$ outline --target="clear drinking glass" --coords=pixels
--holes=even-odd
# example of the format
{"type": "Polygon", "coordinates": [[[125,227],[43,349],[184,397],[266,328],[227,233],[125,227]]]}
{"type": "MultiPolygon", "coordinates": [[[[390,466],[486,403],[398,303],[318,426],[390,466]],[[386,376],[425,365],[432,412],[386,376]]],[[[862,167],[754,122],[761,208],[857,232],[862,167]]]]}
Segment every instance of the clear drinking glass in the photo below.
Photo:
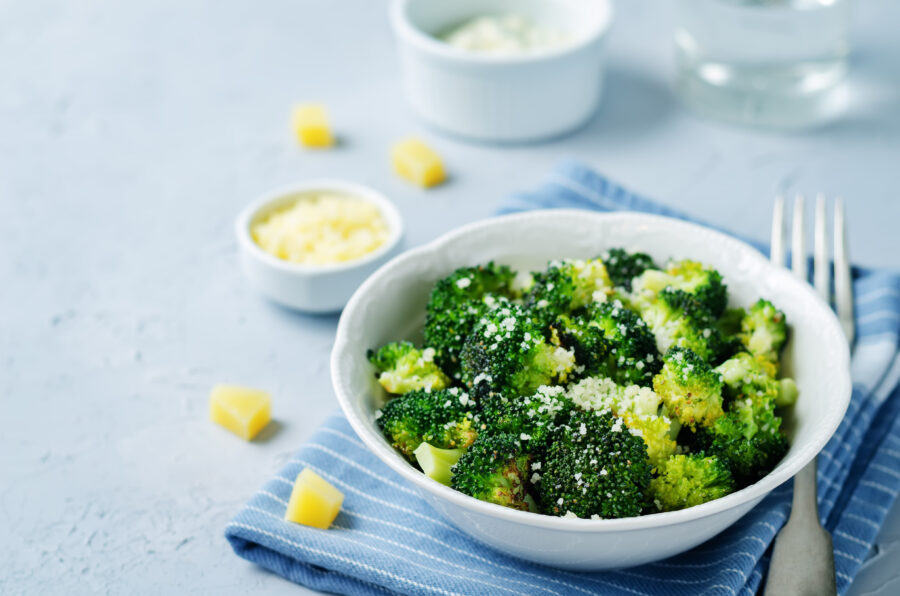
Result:
{"type": "Polygon", "coordinates": [[[683,101],[699,113],[732,122],[772,128],[798,128],[811,126],[830,119],[840,112],[845,96],[842,82],[848,69],[850,10],[851,0],[677,0],[677,21],[675,35],[677,70],[676,86],[683,101]]]}

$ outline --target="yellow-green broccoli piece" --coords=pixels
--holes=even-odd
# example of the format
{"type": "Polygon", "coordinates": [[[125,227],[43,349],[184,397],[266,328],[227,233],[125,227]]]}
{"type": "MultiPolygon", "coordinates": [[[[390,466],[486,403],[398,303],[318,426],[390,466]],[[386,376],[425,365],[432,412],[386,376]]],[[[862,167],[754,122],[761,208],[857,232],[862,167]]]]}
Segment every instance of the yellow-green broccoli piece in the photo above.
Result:
{"type": "Polygon", "coordinates": [[[452,468],[451,487],[460,492],[484,501],[519,510],[529,511],[527,486],[530,470],[531,456],[524,451],[519,438],[509,434],[492,434],[484,433],[469,447],[452,468]]]}
{"type": "Polygon", "coordinates": [[[657,466],[657,475],[649,483],[648,496],[660,511],[672,511],[694,506],[725,496],[734,490],[735,484],[728,466],[717,457],[700,454],[677,454],[669,458],[657,466]]]}
{"type": "Polygon", "coordinates": [[[751,353],[765,358],[777,366],[781,351],[787,339],[787,326],[784,313],[776,308],[772,303],[765,299],[761,299],[748,309],[746,316],[741,320],[741,331],[738,336],[742,342],[751,353]]]}
{"type": "Polygon", "coordinates": [[[723,384],[719,374],[710,367],[705,361],[690,350],[674,346],[664,355],[664,364],[659,374],[655,375],[653,384],[654,390],[662,399],[671,414],[680,420],[683,425],[691,427],[712,425],[716,419],[723,415],[722,398],[723,384]]]}
{"type": "Polygon", "coordinates": [[[666,459],[674,453],[677,447],[675,439],[680,428],[680,422],[670,417],[667,408],[659,396],[652,389],[635,385],[619,386],[612,379],[600,377],[588,377],[570,386],[565,394],[576,406],[586,410],[609,411],[621,419],[632,434],[640,437],[645,443],[650,464],[656,465],[666,459]]]}
{"type": "Polygon", "coordinates": [[[534,274],[534,282],[525,299],[525,304],[539,325],[543,327],[553,322],[559,315],[567,314],[593,303],[606,301],[613,291],[613,285],[603,261],[598,258],[588,260],[572,260],[552,261],[544,272],[534,274]]]}
{"type": "Polygon", "coordinates": [[[387,392],[394,394],[403,394],[416,389],[439,390],[447,387],[452,383],[434,361],[435,350],[431,348],[419,350],[409,341],[387,343],[376,351],[368,351],[368,359],[376,368],[378,381],[387,392]]]}
{"type": "Polygon", "coordinates": [[[376,422],[393,447],[397,449],[412,461],[416,450],[424,441],[440,449],[467,448],[477,436],[480,425],[473,403],[466,393],[456,388],[436,391],[415,390],[388,401],[384,407],[376,413],[376,422]]]}

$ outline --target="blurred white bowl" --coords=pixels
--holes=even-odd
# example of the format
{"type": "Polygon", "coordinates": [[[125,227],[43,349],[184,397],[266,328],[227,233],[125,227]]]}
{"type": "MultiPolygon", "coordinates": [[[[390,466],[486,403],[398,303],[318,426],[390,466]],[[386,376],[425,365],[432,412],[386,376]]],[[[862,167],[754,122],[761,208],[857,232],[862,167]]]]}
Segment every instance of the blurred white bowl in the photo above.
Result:
{"type": "Polygon", "coordinates": [[[369,275],[397,253],[403,230],[402,218],[394,205],[380,193],[368,187],[341,180],[324,179],[307,181],[279,188],[264,194],[243,210],[236,219],[235,231],[240,250],[241,265],[246,277],[260,292],[281,305],[306,312],[315,313],[335,312],[342,309],[352,294],[369,275]],[[389,238],[377,249],[356,260],[326,265],[310,265],[291,263],[265,252],[251,237],[251,228],[254,223],[274,211],[294,201],[300,196],[314,191],[329,191],[369,201],[378,207],[390,231],[389,238]]]}
{"type": "Polygon", "coordinates": [[[835,431],[847,408],[851,390],[848,347],[836,317],[808,284],[800,282],[785,269],[773,266],[755,249],[737,240],[707,228],[663,217],[632,213],[599,214],[580,210],[554,210],[507,216],[467,225],[428,245],[402,254],[371,276],[352,297],[340,319],[331,362],[333,385],[342,408],[357,434],[376,455],[411,484],[448,520],[475,538],[508,554],[551,566],[583,570],[633,566],[675,555],[708,540],[739,519],[775,488],[788,480],[819,452],[835,431]],[[381,435],[373,415],[385,398],[366,359],[366,350],[400,338],[420,341],[426,303],[433,283],[458,268],[492,260],[521,268],[542,269],[550,259],[596,256],[611,246],[646,252],[660,263],[671,257],[688,257],[713,265],[724,275],[733,305],[747,306],[763,296],[785,311],[792,334],[783,356],[785,373],[796,379],[801,394],[791,416],[784,421],[792,443],[787,455],[772,472],[757,483],[717,500],[684,510],[616,520],[567,519],[517,511],[477,500],[435,482],[411,466],[381,435]]]}
{"type": "Polygon", "coordinates": [[[479,140],[506,142],[530,141],[559,135],[578,128],[592,116],[601,97],[604,68],[603,46],[613,13],[610,0],[394,0],[391,9],[391,24],[396,36],[407,98],[413,110],[426,121],[449,132],[479,140]],[[568,32],[574,37],[571,43],[551,50],[511,55],[494,55],[461,50],[433,36],[480,15],[522,14],[537,23],[568,32]]]}

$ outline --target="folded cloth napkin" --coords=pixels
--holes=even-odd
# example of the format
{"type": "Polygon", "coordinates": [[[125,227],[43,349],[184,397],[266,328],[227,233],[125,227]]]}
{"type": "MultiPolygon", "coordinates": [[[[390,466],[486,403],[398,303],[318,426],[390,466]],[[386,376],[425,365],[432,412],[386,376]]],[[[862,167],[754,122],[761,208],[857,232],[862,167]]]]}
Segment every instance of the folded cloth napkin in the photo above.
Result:
{"type": "MultiPolygon", "coordinates": [[[[746,516],[717,537],[680,556],[635,568],[591,573],[571,572],[540,566],[503,555],[469,538],[437,515],[405,481],[367,451],[340,414],[332,417],[228,524],[225,534],[237,554],[290,580],[318,590],[346,594],[597,594],[755,594],[762,581],[768,562],[767,550],[790,510],[791,483],[776,489],[746,516]],[[285,522],[283,516],[295,476],[308,465],[346,493],[344,508],[328,532],[285,522]]],[[[857,270],[854,281],[858,338],[853,361],[854,394],[844,420],[820,456],[818,472],[820,515],[833,535],[838,592],[845,593],[867,554],[900,488],[900,373],[900,272],[857,270]]],[[[578,163],[564,162],[557,167],[548,182],[535,192],[517,196],[503,206],[502,212],[564,207],[603,211],[628,210],[686,216],[634,195],[578,163]]]]}

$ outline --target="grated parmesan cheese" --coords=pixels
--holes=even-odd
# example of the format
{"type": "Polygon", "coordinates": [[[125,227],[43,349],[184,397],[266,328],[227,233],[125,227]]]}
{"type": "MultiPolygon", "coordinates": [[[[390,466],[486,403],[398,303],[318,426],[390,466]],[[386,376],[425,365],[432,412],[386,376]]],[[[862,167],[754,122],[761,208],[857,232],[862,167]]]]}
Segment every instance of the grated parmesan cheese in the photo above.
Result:
{"type": "Polygon", "coordinates": [[[322,191],[302,194],[292,203],[271,213],[251,226],[251,235],[258,246],[271,255],[289,262],[308,265],[320,265],[344,262],[358,259],[375,250],[387,241],[389,234],[388,226],[377,206],[366,200],[333,192],[322,191]]]}

